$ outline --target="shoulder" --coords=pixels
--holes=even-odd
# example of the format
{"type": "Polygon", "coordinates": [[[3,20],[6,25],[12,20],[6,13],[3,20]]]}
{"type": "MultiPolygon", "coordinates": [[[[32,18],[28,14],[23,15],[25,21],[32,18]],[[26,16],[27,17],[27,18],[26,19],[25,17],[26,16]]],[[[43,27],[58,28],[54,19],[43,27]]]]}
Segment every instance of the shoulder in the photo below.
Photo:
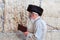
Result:
{"type": "Polygon", "coordinates": [[[41,18],[35,22],[37,23],[35,24],[39,25],[46,26],[46,22],[41,18]]]}
{"type": "Polygon", "coordinates": [[[46,25],[46,22],[41,18],[40,18],[35,22],[38,23],[45,23],[46,25]]]}

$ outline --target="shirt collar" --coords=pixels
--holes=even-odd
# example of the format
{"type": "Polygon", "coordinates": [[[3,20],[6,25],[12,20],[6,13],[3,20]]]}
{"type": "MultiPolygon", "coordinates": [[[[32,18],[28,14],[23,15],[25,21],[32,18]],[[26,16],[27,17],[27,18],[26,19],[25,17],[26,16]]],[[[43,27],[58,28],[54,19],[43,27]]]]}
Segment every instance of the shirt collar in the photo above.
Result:
{"type": "Polygon", "coordinates": [[[35,21],[41,17],[39,16],[33,21],[35,21]]]}

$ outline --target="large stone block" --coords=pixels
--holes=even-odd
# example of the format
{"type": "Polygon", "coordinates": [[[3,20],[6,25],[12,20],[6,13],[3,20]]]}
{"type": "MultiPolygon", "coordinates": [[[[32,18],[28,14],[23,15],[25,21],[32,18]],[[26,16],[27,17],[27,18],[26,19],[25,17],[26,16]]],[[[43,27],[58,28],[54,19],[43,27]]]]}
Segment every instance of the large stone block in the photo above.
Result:
{"type": "Polygon", "coordinates": [[[3,0],[0,0],[0,32],[3,31],[3,27],[4,17],[3,11],[4,13],[4,5],[3,0]]]}
{"type": "Polygon", "coordinates": [[[52,30],[48,31],[46,36],[46,40],[60,40],[60,30],[53,30],[51,31],[52,30]]]}
{"type": "MultiPolygon", "coordinates": [[[[26,0],[5,0],[5,14],[4,27],[4,31],[9,32],[10,31],[17,30],[18,24],[18,23],[23,25],[26,26],[27,26],[28,18],[28,14],[26,8],[27,8],[29,4],[31,4],[39,6],[40,5],[39,1],[40,2],[39,0],[35,1],[37,0],[31,0],[33,1],[29,0],[28,1],[26,0]],[[36,4],[36,2],[37,2],[37,3],[36,4]]],[[[29,25],[29,24],[28,23],[28,25],[29,25]]]]}
{"type": "Polygon", "coordinates": [[[60,21],[59,23],[60,18],[59,20],[60,16],[59,17],[60,13],[60,0],[43,0],[41,4],[41,5],[44,10],[43,14],[43,18],[47,23],[51,25],[51,26],[58,27],[59,30],[60,28],[60,21]]]}
{"type": "Polygon", "coordinates": [[[19,32],[13,33],[1,33],[0,31],[0,40],[25,40],[25,38],[23,34],[24,33],[19,32]]]}

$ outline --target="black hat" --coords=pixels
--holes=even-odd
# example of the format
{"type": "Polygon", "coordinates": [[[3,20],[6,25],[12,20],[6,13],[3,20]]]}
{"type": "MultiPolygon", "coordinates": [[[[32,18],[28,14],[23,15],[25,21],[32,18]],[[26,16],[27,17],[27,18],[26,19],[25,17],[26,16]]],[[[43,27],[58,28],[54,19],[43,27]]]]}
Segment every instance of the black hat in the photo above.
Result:
{"type": "Polygon", "coordinates": [[[32,5],[30,4],[27,9],[27,11],[31,12],[35,12],[39,14],[41,16],[43,12],[43,9],[41,7],[34,5],[32,5]]]}

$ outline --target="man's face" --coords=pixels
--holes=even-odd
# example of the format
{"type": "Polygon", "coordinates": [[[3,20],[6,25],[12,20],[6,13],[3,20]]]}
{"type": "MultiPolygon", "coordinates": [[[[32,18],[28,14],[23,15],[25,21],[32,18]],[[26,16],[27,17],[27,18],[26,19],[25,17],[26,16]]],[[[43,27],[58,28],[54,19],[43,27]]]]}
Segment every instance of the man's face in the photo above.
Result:
{"type": "Polygon", "coordinates": [[[33,14],[34,13],[29,12],[29,19],[30,19],[32,23],[34,23],[33,14]]]}

